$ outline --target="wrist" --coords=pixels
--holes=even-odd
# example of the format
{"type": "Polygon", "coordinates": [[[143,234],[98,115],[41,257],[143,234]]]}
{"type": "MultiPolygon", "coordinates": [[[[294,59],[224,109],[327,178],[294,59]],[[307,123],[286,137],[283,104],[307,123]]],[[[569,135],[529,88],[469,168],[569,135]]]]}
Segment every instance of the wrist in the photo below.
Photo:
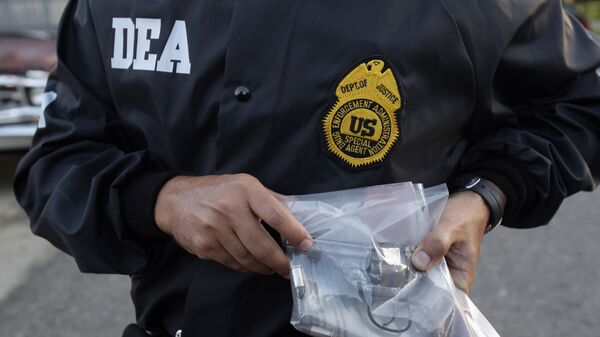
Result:
{"type": "Polygon", "coordinates": [[[485,232],[489,232],[502,223],[506,201],[506,196],[497,185],[476,175],[464,174],[456,177],[449,182],[449,188],[451,192],[464,191],[470,191],[480,196],[488,210],[488,225],[485,232]]]}
{"type": "Polygon", "coordinates": [[[161,188],[157,196],[154,211],[154,217],[157,227],[163,232],[169,235],[172,235],[171,227],[174,221],[173,215],[175,208],[178,204],[177,198],[182,192],[182,186],[184,186],[187,177],[183,176],[177,176],[168,180],[161,188]]]}
{"type": "Polygon", "coordinates": [[[470,219],[476,224],[480,227],[481,233],[485,233],[489,225],[490,221],[490,210],[484,199],[478,194],[469,190],[457,191],[450,196],[455,197],[463,198],[465,203],[470,211],[470,219]]]}

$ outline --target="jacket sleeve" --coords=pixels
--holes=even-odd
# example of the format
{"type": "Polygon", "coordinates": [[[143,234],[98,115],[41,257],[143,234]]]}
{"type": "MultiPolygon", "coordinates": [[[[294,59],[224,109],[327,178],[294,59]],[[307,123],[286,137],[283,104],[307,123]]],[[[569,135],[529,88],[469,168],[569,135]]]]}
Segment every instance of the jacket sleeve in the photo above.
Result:
{"type": "Polygon", "coordinates": [[[58,39],[58,65],[49,77],[45,95],[50,101],[44,112],[30,150],[19,163],[14,182],[14,190],[18,201],[30,217],[33,232],[45,238],[57,247],[74,257],[80,269],[87,272],[134,274],[142,273],[167,240],[154,223],[153,210],[155,198],[162,184],[174,174],[163,167],[145,147],[143,137],[138,135],[134,138],[120,119],[113,105],[87,0],[69,2],[61,22],[58,39]]]}
{"type": "Polygon", "coordinates": [[[515,32],[499,59],[493,80],[490,109],[493,116],[501,116],[501,122],[490,129],[482,127],[474,131],[480,135],[463,157],[461,170],[478,174],[498,184],[509,197],[503,225],[522,228],[539,226],[548,223],[565,197],[582,190],[594,190],[600,177],[600,74],[596,69],[600,63],[600,40],[584,28],[572,17],[564,12],[560,0],[538,1],[515,32]]]}

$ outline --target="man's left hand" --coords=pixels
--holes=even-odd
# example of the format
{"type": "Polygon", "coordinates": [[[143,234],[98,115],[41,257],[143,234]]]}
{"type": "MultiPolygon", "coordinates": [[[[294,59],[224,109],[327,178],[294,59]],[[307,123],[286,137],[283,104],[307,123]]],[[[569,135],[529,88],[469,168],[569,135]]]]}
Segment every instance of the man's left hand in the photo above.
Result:
{"type": "Polygon", "coordinates": [[[469,191],[463,191],[454,194],[449,198],[439,223],[421,242],[412,256],[413,265],[418,269],[424,271],[435,265],[441,258],[445,256],[451,274],[456,286],[467,293],[470,289],[475,275],[481,244],[489,219],[489,210],[482,198],[476,193],[469,191]]]}

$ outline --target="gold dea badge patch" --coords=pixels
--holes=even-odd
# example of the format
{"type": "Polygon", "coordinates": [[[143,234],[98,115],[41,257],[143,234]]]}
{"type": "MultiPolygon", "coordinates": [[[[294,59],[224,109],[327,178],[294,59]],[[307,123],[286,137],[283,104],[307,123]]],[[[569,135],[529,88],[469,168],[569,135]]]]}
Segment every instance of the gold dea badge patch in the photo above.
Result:
{"type": "Polygon", "coordinates": [[[360,64],[341,80],[336,89],[337,101],[328,112],[323,121],[323,129],[327,148],[330,152],[352,168],[358,168],[382,162],[399,137],[399,132],[396,114],[401,108],[403,103],[398,84],[392,71],[383,60],[373,59],[360,64]]]}

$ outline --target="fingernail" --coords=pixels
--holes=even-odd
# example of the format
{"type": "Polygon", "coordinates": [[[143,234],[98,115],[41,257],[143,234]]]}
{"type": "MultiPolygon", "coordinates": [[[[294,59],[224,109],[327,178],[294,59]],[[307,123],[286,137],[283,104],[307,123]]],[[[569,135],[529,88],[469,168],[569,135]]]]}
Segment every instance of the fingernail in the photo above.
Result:
{"type": "Polygon", "coordinates": [[[412,261],[415,267],[422,270],[425,270],[431,261],[430,257],[426,252],[421,250],[414,254],[412,258],[412,261]]]}
{"type": "Polygon", "coordinates": [[[301,250],[306,251],[310,250],[313,244],[313,241],[308,239],[304,239],[300,244],[299,247],[301,250]]]}

